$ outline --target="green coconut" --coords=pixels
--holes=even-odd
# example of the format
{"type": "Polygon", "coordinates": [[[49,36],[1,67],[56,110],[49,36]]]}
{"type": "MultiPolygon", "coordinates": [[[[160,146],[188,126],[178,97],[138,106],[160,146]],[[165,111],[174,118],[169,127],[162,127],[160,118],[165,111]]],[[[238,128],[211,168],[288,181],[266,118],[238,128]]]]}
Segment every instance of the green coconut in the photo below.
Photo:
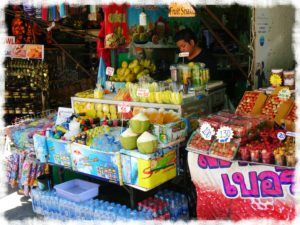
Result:
{"type": "Polygon", "coordinates": [[[131,128],[127,128],[120,136],[120,141],[123,148],[127,150],[132,150],[137,148],[137,142],[138,134],[134,133],[131,128]]]}
{"type": "Polygon", "coordinates": [[[144,154],[151,154],[157,151],[157,147],[158,143],[156,136],[153,135],[146,131],[137,139],[137,145],[139,152],[143,153],[144,154]]]}
{"type": "Polygon", "coordinates": [[[149,118],[142,113],[139,113],[130,120],[130,127],[134,133],[141,134],[149,129],[150,123],[150,122],[149,118]]]}

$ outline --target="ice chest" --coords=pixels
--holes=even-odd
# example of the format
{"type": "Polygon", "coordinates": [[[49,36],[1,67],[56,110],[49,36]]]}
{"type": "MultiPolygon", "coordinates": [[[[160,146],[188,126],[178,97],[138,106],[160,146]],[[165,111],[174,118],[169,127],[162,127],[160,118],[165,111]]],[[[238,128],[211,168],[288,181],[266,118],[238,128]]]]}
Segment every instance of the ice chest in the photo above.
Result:
{"type": "Polygon", "coordinates": [[[155,124],[151,125],[152,127],[152,133],[157,137],[159,142],[162,144],[168,144],[173,142],[179,139],[185,138],[187,134],[187,127],[186,123],[182,120],[180,120],[180,121],[172,123],[165,124],[163,125],[155,124]]]}
{"type": "Polygon", "coordinates": [[[138,152],[138,150],[127,150],[121,149],[122,174],[124,183],[135,185],[143,188],[150,189],[154,188],[163,183],[175,177],[176,175],[176,167],[177,169],[176,160],[177,146],[161,149],[159,149],[156,153],[150,154],[143,154],[138,152]]]}
{"type": "Polygon", "coordinates": [[[97,184],[89,182],[79,179],[74,179],[69,181],[53,186],[59,196],[76,202],[80,202],[85,201],[97,196],[98,194],[99,184],[97,184]]]}
{"type": "Polygon", "coordinates": [[[46,137],[47,146],[49,154],[48,162],[66,167],[71,167],[71,155],[70,146],[71,142],[46,137]]]}
{"type": "Polygon", "coordinates": [[[119,152],[106,152],[94,149],[88,146],[76,143],[72,143],[71,146],[72,170],[95,176],[103,179],[110,182],[115,183],[122,184],[121,167],[121,161],[119,152]]]}

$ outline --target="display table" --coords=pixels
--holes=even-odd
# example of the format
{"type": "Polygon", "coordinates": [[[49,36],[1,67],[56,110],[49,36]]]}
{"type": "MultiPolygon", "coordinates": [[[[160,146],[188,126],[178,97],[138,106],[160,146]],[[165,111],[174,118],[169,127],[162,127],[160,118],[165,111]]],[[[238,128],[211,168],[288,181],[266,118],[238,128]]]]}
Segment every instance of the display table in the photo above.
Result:
{"type": "Polygon", "coordinates": [[[234,221],[244,219],[253,219],[257,218],[283,220],[293,220],[295,216],[294,181],[295,170],[290,168],[266,165],[256,165],[253,163],[248,163],[236,161],[232,162],[223,160],[213,157],[188,151],[188,164],[192,180],[196,188],[197,196],[197,218],[210,220],[215,219],[229,219],[234,221]]]}

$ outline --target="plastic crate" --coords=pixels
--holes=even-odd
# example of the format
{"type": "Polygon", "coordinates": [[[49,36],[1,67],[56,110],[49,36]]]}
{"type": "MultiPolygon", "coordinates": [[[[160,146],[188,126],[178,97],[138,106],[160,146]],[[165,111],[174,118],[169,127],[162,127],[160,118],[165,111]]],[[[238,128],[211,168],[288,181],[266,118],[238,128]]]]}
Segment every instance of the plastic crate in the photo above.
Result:
{"type": "Polygon", "coordinates": [[[58,195],[62,197],[76,202],[80,202],[85,201],[97,196],[98,192],[99,184],[97,184],[78,179],[75,179],[68,181],[54,186],[55,189],[58,195]]]}

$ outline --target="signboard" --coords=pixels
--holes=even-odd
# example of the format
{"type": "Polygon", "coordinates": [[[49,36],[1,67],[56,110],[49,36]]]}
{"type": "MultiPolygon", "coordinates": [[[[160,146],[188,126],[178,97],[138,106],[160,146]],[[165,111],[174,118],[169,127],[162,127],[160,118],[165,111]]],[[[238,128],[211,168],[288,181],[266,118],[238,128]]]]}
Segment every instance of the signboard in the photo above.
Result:
{"type": "Polygon", "coordinates": [[[4,41],[1,43],[9,45],[11,44],[15,44],[15,36],[4,36],[0,38],[4,41]]]}
{"type": "Polygon", "coordinates": [[[196,189],[197,195],[197,218],[203,220],[235,220],[262,218],[266,219],[285,220],[293,220],[295,217],[295,201],[294,197],[295,185],[294,181],[295,169],[274,166],[260,165],[251,163],[233,162],[221,160],[210,156],[188,152],[188,162],[190,173],[196,189]]]}
{"type": "Polygon", "coordinates": [[[122,104],[118,105],[118,112],[121,113],[129,113],[131,109],[131,108],[127,103],[123,102],[122,104]]]}
{"type": "Polygon", "coordinates": [[[180,54],[179,52],[179,57],[188,57],[189,56],[189,52],[181,52],[180,54]]]}
{"type": "Polygon", "coordinates": [[[178,3],[174,2],[169,5],[169,17],[195,17],[196,15],[195,9],[191,6],[191,4],[187,2],[188,3],[178,3]]]}
{"type": "Polygon", "coordinates": [[[290,92],[289,88],[282,88],[278,93],[278,95],[279,99],[284,101],[288,100],[291,96],[291,90],[290,92]]]}
{"type": "Polygon", "coordinates": [[[218,128],[217,134],[217,138],[219,143],[225,143],[230,142],[230,141],[233,137],[233,132],[231,128],[226,126],[222,126],[219,130],[218,128]]]}
{"type": "Polygon", "coordinates": [[[209,124],[207,123],[203,123],[200,128],[199,132],[201,136],[204,140],[211,140],[213,135],[215,134],[214,128],[209,124]]]}
{"type": "Polygon", "coordinates": [[[22,44],[11,44],[7,46],[6,53],[6,57],[16,58],[31,59],[44,59],[44,45],[23,44],[22,44]]]}

